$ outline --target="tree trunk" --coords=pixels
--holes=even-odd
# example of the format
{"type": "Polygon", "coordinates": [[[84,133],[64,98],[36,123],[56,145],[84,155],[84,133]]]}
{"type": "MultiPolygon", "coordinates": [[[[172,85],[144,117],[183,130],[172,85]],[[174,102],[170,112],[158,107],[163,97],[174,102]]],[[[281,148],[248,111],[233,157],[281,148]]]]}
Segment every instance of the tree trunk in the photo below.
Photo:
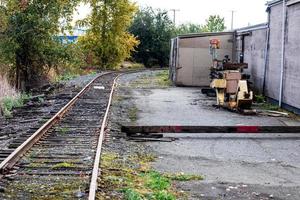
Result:
{"type": "Polygon", "coordinates": [[[20,88],[20,66],[16,58],[16,67],[15,82],[15,87],[18,91],[20,88]]]}
{"type": "MultiPolygon", "coordinates": [[[[103,20],[101,36],[102,41],[104,45],[104,48],[106,48],[106,33],[107,17],[107,0],[104,0],[103,16],[103,20]]],[[[102,52],[101,59],[101,64],[103,65],[102,68],[103,66],[105,71],[106,70],[107,60],[105,53],[102,53],[106,51],[105,50],[102,52]]]]}
{"type": "Polygon", "coordinates": [[[29,79],[27,69],[28,71],[28,64],[27,60],[26,55],[25,55],[21,52],[23,51],[17,50],[16,55],[16,88],[21,91],[24,92],[29,89],[28,88],[27,86],[28,86],[30,81],[29,79]]]}

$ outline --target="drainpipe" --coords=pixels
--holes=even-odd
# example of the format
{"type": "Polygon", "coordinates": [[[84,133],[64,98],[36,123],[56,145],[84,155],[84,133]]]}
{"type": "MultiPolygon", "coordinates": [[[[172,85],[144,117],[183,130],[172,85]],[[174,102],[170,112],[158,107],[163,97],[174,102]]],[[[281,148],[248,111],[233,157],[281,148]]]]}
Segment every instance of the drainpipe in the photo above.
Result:
{"type": "Polygon", "coordinates": [[[244,59],[245,45],[245,35],[240,36],[243,38],[241,38],[242,42],[242,47],[240,59],[240,63],[244,63],[244,59]]]}
{"type": "Polygon", "coordinates": [[[287,10],[286,7],[286,0],[283,0],[283,11],[282,28],[282,38],[281,59],[281,63],[280,80],[280,85],[279,102],[279,107],[282,107],[283,87],[283,83],[284,67],[285,61],[284,63],[285,45],[285,39],[286,21],[287,10]]]}
{"type": "Polygon", "coordinates": [[[268,22],[267,27],[266,40],[265,53],[264,70],[263,80],[262,93],[263,95],[267,95],[265,93],[266,81],[267,69],[269,62],[269,50],[270,34],[270,17],[271,11],[269,7],[268,10],[268,22]]]}

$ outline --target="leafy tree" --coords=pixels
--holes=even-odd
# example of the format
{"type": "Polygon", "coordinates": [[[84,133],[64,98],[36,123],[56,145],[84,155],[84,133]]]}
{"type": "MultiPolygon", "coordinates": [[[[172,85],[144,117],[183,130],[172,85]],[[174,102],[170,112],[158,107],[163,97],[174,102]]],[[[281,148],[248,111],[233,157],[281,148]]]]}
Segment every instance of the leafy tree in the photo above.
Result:
{"type": "Polygon", "coordinates": [[[168,16],[167,11],[158,10],[154,10],[150,7],[147,7],[138,11],[135,17],[132,25],[129,30],[133,34],[140,40],[140,44],[137,49],[134,53],[134,59],[138,62],[142,62],[146,67],[150,67],[154,64],[158,64],[162,67],[168,64],[169,55],[170,47],[170,40],[174,34],[174,26],[172,22],[168,16]]]}
{"type": "Polygon", "coordinates": [[[132,3],[128,0],[86,0],[91,5],[92,9],[91,15],[86,19],[78,22],[79,25],[89,27],[86,35],[79,39],[79,43],[84,49],[88,53],[92,53],[97,60],[96,64],[105,69],[109,69],[116,68],[121,62],[130,57],[131,53],[138,44],[138,42],[134,36],[127,31],[132,21],[133,16],[137,9],[135,4],[132,3]]]}
{"type": "Polygon", "coordinates": [[[221,17],[218,15],[211,15],[206,21],[206,23],[203,27],[202,31],[205,32],[220,32],[225,30],[226,28],[225,23],[225,19],[221,17]]]}
{"type": "Polygon", "coordinates": [[[182,24],[177,27],[176,28],[176,33],[177,35],[184,34],[195,33],[199,33],[203,32],[203,27],[200,25],[198,24],[188,23],[186,24],[182,24]]]}
{"type": "Polygon", "coordinates": [[[79,1],[80,0],[2,0],[0,6],[0,22],[1,26],[0,33],[0,61],[9,64],[9,70],[14,72],[16,75],[16,87],[23,89],[28,89],[41,81],[41,78],[47,70],[71,58],[66,51],[67,45],[63,45],[55,36],[63,32],[71,27],[69,22],[72,20],[73,12],[79,1]]]}

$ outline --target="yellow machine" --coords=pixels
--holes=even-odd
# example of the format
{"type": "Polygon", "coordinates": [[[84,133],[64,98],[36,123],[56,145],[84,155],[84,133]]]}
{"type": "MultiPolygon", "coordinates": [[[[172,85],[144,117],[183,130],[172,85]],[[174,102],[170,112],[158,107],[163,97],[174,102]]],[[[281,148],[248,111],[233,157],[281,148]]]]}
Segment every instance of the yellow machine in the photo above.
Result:
{"type": "Polygon", "coordinates": [[[220,47],[220,40],[212,39],[210,42],[210,51],[213,58],[213,65],[211,68],[211,79],[212,79],[210,87],[216,90],[217,104],[219,106],[226,107],[230,109],[235,110],[243,111],[251,108],[252,103],[253,99],[253,92],[248,90],[248,82],[249,76],[243,74],[243,69],[247,68],[249,64],[243,63],[234,63],[230,62],[229,56],[225,56],[225,60],[217,60],[217,51],[220,47]]]}

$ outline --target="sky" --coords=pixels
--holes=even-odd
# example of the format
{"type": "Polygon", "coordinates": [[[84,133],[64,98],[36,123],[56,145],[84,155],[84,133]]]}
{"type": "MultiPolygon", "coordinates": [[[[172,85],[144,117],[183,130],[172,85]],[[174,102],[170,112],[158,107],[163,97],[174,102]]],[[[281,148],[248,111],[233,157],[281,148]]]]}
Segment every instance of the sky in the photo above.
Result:
{"type": "MultiPolygon", "coordinates": [[[[206,19],[211,15],[217,14],[225,18],[225,22],[227,29],[231,29],[231,21],[232,11],[234,11],[234,28],[239,28],[266,22],[267,20],[266,5],[265,7],[266,0],[134,0],[138,5],[143,7],[148,6],[155,8],[166,9],[164,10],[177,9],[181,11],[176,12],[176,24],[179,25],[179,24],[191,22],[191,23],[204,24],[206,19]]],[[[89,13],[89,9],[85,6],[80,6],[78,13],[76,17],[78,19],[82,18],[89,13]]],[[[171,19],[173,19],[173,12],[170,11],[169,14],[171,19]]]]}
{"type": "MultiPolygon", "coordinates": [[[[266,22],[267,20],[266,5],[265,7],[266,0],[134,0],[141,6],[150,6],[155,8],[159,8],[168,10],[173,9],[177,9],[181,10],[176,13],[176,24],[179,24],[189,22],[201,24],[204,24],[209,15],[219,14],[221,16],[225,18],[226,27],[231,28],[231,21],[232,9],[234,12],[234,28],[239,28],[244,27],[249,25],[253,25],[266,22]]],[[[171,11],[169,16],[173,18],[173,14],[171,11]]]]}

